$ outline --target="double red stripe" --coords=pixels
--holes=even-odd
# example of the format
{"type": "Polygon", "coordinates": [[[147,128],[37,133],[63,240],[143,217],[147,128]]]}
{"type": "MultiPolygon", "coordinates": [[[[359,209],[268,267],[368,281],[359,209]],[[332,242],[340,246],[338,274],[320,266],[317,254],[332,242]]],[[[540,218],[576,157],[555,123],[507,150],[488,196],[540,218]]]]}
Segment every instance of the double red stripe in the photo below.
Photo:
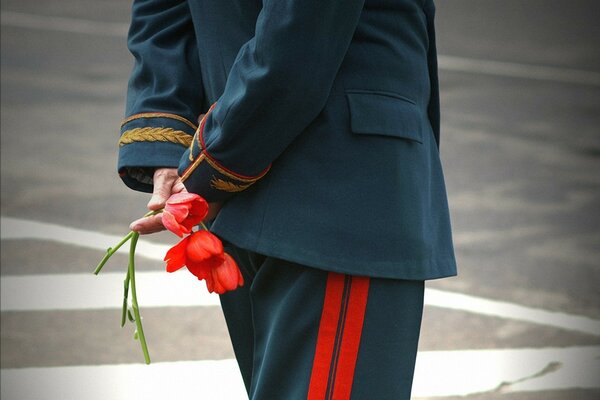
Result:
{"type": "Polygon", "coordinates": [[[350,398],[354,374],[364,319],[370,280],[366,277],[356,277],[331,272],[328,276],[323,309],[320,323],[307,400],[346,400],[350,398]]]}

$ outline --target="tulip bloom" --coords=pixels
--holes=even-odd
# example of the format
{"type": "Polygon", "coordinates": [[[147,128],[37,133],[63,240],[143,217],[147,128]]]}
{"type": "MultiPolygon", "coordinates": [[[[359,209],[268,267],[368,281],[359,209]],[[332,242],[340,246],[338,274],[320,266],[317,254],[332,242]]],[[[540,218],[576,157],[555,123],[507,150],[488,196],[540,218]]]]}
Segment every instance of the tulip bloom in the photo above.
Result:
{"type": "Polygon", "coordinates": [[[200,279],[206,279],[210,277],[212,269],[217,267],[225,262],[225,257],[222,242],[213,234],[204,230],[194,232],[182,240],[168,251],[165,256],[166,266],[167,272],[173,272],[178,270],[184,266],[194,275],[200,279]]]}
{"type": "Polygon", "coordinates": [[[235,289],[239,286],[243,286],[244,282],[243,277],[234,259],[228,254],[224,252],[222,242],[213,234],[205,230],[201,230],[186,237],[168,251],[165,257],[168,272],[173,272],[178,270],[184,266],[194,275],[200,280],[205,279],[209,292],[221,294],[235,289]]]}
{"type": "Polygon", "coordinates": [[[243,277],[234,259],[229,254],[225,253],[225,261],[217,267],[212,269],[210,277],[206,278],[207,289],[211,292],[215,292],[219,294],[222,294],[228,291],[234,290],[239,286],[243,286],[244,282],[243,277]]]}
{"type": "Polygon", "coordinates": [[[170,196],[166,203],[162,213],[162,220],[163,224],[168,230],[181,237],[185,234],[189,234],[194,226],[198,225],[205,218],[208,213],[208,203],[199,195],[191,193],[178,193],[170,196]]]}

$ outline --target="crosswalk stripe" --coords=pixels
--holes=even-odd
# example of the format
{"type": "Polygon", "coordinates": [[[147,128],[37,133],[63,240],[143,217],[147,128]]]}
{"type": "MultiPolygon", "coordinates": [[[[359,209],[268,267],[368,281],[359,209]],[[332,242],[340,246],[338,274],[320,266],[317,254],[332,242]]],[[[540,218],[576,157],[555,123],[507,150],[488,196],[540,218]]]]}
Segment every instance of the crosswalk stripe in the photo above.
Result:
{"type": "MultiPolygon", "coordinates": [[[[117,308],[121,307],[124,272],[118,273],[101,273],[98,277],[91,274],[33,275],[21,276],[0,276],[0,297],[1,311],[92,309],[117,308]]],[[[600,321],[586,317],[526,307],[510,303],[485,299],[478,297],[427,288],[425,295],[425,305],[435,307],[458,310],[478,314],[522,321],[600,336],[600,321]]],[[[196,279],[184,270],[170,274],[166,272],[137,272],[138,296],[141,307],[174,307],[213,306],[219,305],[218,296],[207,292],[204,282],[196,279]]]]}
{"type": "Polygon", "coordinates": [[[479,297],[462,294],[443,291],[427,288],[425,295],[425,304],[431,306],[468,312],[477,314],[516,320],[573,331],[579,332],[596,336],[600,336],[600,321],[592,318],[551,311],[535,308],[522,306],[517,304],[506,302],[486,299],[479,297]]]}
{"type": "MultiPolygon", "coordinates": [[[[1,311],[23,311],[34,310],[38,311],[117,308],[122,307],[124,273],[101,273],[97,276],[90,274],[33,275],[29,276],[0,276],[0,297],[1,311]]],[[[152,307],[214,306],[220,304],[218,295],[208,293],[204,282],[198,280],[186,271],[182,270],[173,273],[161,272],[136,272],[136,278],[138,301],[141,308],[152,307]]]]}
{"type": "MultiPolygon", "coordinates": [[[[40,400],[45,399],[78,400],[121,400],[151,400],[196,398],[228,400],[246,398],[238,368],[234,360],[203,360],[159,363],[148,365],[134,364],[11,369],[1,369],[1,398],[9,400],[17,399],[40,400]]],[[[470,394],[496,391],[504,393],[582,388],[592,389],[600,387],[600,346],[595,346],[563,348],[444,351],[419,352],[418,356],[413,387],[413,397],[465,396],[470,394]]]]}
{"type": "MultiPolygon", "coordinates": [[[[0,235],[3,240],[28,239],[46,240],[61,243],[93,249],[105,251],[110,247],[115,245],[121,240],[124,235],[119,236],[106,234],[48,223],[33,221],[2,216],[0,220],[0,235]]],[[[163,260],[166,253],[171,246],[164,244],[154,243],[141,238],[137,243],[136,256],[154,260],[163,260]]],[[[129,250],[129,246],[124,246],[117,252],[123,254],[127,254],[129,250]]],[[[93,260],[94,263],[100,260],[93,260]]],[[[172,242],[175,244],[176,240],[172,242]]]]}

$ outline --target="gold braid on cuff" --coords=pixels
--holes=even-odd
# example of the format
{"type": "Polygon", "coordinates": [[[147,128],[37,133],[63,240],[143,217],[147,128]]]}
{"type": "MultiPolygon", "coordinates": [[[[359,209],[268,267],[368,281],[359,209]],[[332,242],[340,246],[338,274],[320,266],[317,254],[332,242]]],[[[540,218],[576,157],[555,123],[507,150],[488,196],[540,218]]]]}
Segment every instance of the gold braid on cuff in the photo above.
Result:
{"type": "Polygon", "coordinates": [[[144,127],[142,128],[135,128],[124,132],[119,139],[119,146],[121,146],[136,142],[168,142],[178,144],[187,147],[190,145],[193,139],[192,136],[182,131],[169,128],[144,127]]]}

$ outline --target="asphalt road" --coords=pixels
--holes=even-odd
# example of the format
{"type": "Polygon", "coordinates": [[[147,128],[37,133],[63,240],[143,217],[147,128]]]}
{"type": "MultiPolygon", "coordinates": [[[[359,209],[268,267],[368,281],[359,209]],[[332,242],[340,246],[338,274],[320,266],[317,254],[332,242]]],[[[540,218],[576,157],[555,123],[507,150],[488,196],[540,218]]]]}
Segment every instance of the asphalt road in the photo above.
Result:
{"type": "MultiPolygon", "coordinates": [[[[442,158],[444,164],[460,273],[456,278],[429,282],[428,288],[587,319],[592,324],[600,322],[600,128],[600,23],[600,3],[593,0],[446,0],[437,2],[437,28],[442,104],[442,158]]],[[[4,283],[15,277],[57,277],[90,272],[104,252],[81,243],[43,239],[35,232],[18,238],[6,228],[8,221],[34,221],[112,235],[124,235],[129,221],[143,213],[148,196],[127,190],[115,173],[119,121],[123,114],[126,83],[132,60],[124,44],[130,4],[126,1],[54,0],[43,1],[2,1],[1,39],[1,275],[4,283]]],[[[16,371],[52,367],[139,364],[140,352],[129,331],[118,328],[119,310],[107,308],[41,309],[14,310],[3,306],[1,336],[2,399],[17,399],[24,386],[3,379],[16,371]]],[[[600,373],[600,331],[594,333],[563,324],[533,323],[531,319],[470,311],[465,307],[427,306],[419,351],[507,350],[584,347],[596,355],[591,371],[600,373]]],[[[155,362],[218,360],[233,358],[219,307],[147,307],[144,316],[155,362]]],[[[537,389],[469,391],[466,399],[600,399],[600,378],[597,385],[541,385],[537,389]]],[[[138,264],[141,272],[163,271],[162,262],[148,258],[138,264]]],[[[173,237],[161,233],[150,240],[173,245],[173,237]]],[[[125,258],[117,255],[110,272],[121,272],[125,258]]],[[[533,371],[549,378],[562,367],[533,371]]],[[[24,297],[45,298],[43,287],[39,292],[20,294],[24,297]]],[[[454,399],[457,392],[450,390],[439,398],[454,399]]],[[[462,365],[466,372],[478,366],[462,365]]]]}

